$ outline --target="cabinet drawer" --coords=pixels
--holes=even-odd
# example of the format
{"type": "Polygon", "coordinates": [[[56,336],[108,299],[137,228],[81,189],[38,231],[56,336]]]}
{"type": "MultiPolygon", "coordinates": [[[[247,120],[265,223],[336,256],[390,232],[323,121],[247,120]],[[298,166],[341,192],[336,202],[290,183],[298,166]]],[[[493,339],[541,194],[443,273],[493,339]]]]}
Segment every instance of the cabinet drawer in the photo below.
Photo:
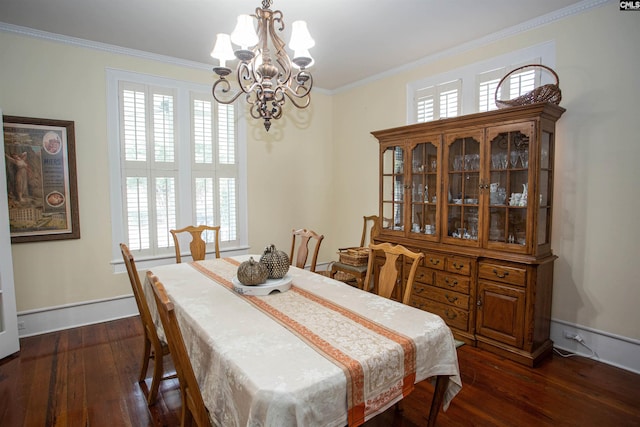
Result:
{"type": "Polygon", "coordinates": [[[414,283],[412,292],[412,296],[423,297],[431,300],[461,308],[465,310],[469,310],[469,296],[453,291],[425,285],[414,283]]]}
{"type": "Polygon", "coordinates": [[[451,290],[465,294],[469,295],[470,283],[470,278],[468,277],[453,274],[449,274],[442,272],[436,272],[435,285],[440,288],[444,289],[451,290]]]}
{"type": "Polygon", "coordinates": [[[445,270],[445,261],[446,257],[444,255],[428,253],[426,253],[423,262],[424,266],[430,268],[438,270],[445,270]]]}
{"type": "Polygon", "coordinates": [[[445,321],[448,326],[467,331],[468,329],[468,320],[469,316],[468,311],[459,308],[433,301],[421,297],[411,296],[410,305],[419,309],[438,315],[445,321]]]}
{"type": "Polygon", "coordinates": [[[502,282],[520,286],[525,286],[526,282],[526,269],[510,266],[486,263],[480,263],[479,270],[479,277],[483,279],[502,282]]]}
{"type": "Polygon", "coordinates": [[[446,262],[446,270],[453,273],[465,275],[469,276],[471,273],[471,268],[472,260],[467,258],[451,257],[447,257],[446,262]]]}
{"type": "Polygon", "coordinates": [[[419,265],[416,271],[414,282],[416,283],[420,283],[428,285],[432,285],[433,283],[433,271],[424,267],[420,266],[419,265]]]}

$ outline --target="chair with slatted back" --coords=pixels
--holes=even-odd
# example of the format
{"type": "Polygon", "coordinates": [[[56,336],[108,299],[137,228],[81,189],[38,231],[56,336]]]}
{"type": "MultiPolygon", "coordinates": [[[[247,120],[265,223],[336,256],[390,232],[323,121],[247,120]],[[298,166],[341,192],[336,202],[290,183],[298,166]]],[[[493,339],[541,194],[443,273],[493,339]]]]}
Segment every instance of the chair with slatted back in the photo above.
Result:
{"type": "Polygon", "coordinates": [[[311,240],[315,240],[315,244],[313,250],[312,260],[310,266],[310,271],[315,272],[318,255],[321,243],[325,236],[318,234],[312,230],[302,229],[297,230],[293,229],[292,232],[292,243],[290,255],[290,264],[300,268],[304,268],[308,259],[309,251],[309,245],[311,240]],[[296,241],[299,239],[298,249],[296,254],[296,241]]]}
{"type": "Polygon", "coordinates": [[[203,233],[207,231],[211,231],[214,233],[215,255],[216,259],[220,257],[219,238],[220,226],[198,225],[200,226],[189,226],[175,230],[170,230],[171,235],[173,236],[177,263],[181,263],[181,254],[179,240],[179,236],[183,233],[190,234],[191,240],[189,245],[191,257],[192,257],[193,261],[200,261],[205,259],[207,243],[202,237],[203,233]]]}
{"type": "Polygon", "coordinates": [[[182,404],[181,419],[181,426],[191,426],[195,423],[197,427],[208,427],[212,425],[209,414],[202,397],[184,341],[172,302],[169,298],[163,285],[157,277],[152,272],[148,271],[147,278],[153,289],[160,319],[163,326],[172,355],[180,384],[180,392],[182,404]]]}
{"type": "MultiPolygon", "coordinates": [[[[350,284],[354,282],[358,288],[363,289],[367,268],[367,262],[362,265],[350,265],[340,261],[331,263],[331,268],[328,275],[333,278],[350,284]]],[[[360,244],[359,247],[361,248],[373,241],[373,237],[378,234],[378,216],[374,215],[370,216],[363,216],[363,226],[360,244]]],[[[340,248],[339,251],[344,251],[350,248],[340,248]]]]}
{"type": "Polygon", "coordinates": [[[405,304],[409,304],[413,283],[418,265],[425,254],[413,252],[401,245],[394,245],[390,243],[383,243],[379,244],[369,244],[371,251],[368,262],[365,284],[369,284],[373,276],[373,269],[376,261],[376,254],[382,251],[385,256],[385,262],[380,268],[373,289],[375,293],[386,298],[391,298],[397,285],[402,281],[401,270],[406,267],[410,259],[411,264],[403,294],[398,296],[400,301],[405,304]]]}
{"type": "Polygon", "coordinates": [[[164,376],[164,370],[163,358],[169,354],[169,348],[166,343],[159,339],[140,280],[135,263],[135,260],[126,244],[121,243],[120,247],[141,319],[144,333],[144,347],[142,363],[139,379],[139,384],[145,381],[150,359],[154,361],[154,366],[152,380],[147,399],[149,405],[155,403],[158,391],[160,381],[170,378],[175,378],[175,375],[164,376]]]}

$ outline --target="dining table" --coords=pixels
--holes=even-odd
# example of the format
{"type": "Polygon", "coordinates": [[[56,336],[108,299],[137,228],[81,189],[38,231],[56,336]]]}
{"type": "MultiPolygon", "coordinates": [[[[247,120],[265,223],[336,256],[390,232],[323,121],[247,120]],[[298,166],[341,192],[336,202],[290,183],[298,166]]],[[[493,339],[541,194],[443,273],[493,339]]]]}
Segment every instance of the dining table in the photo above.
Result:
{"type": "MultiPolygon", "coordinates": [[[[227,427],[299,427],[357,426],[386,410],[409,394],[419,381],[430,380],[436,388],[431,402],[425,402],[429,425],[434,425],[440,407],[445,411],[462,386],[454,338],[450,329],[439,316],[357,288],[317,273],[291,266],[283,279],[290,283],[289,289],[256,296],[239,289],[236,273],[240,264],[252,258],[259,261],[260,255],[242,255],[152,267],[152,272],[162,282],[175,310],[192,366],[213,425],[227,427]]],[[[148,278],[143,286],[160,337],[165,338],[148,278]]]]}

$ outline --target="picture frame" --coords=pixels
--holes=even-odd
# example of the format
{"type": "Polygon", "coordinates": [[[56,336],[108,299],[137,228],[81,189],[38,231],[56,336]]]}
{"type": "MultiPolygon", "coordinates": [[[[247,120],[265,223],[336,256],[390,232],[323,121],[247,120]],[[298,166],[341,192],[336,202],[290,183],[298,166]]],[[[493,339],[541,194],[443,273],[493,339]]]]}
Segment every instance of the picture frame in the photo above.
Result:
{"type": "Polygon", "coordinates": [[[34,118],[3,115],[5,173],[7,177],[7,195],[9,207],[10,233],[12,243],[80,239],[80,230],[78,204],[74,121],[34,118]]]}

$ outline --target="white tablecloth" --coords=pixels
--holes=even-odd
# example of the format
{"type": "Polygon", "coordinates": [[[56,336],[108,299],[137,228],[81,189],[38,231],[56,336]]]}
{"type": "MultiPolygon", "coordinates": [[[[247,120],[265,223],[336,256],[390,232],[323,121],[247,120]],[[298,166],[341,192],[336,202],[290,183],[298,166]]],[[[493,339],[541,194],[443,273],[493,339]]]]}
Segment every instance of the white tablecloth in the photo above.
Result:
{"type": "MultiPolygon", "coordinates": [[[[287,292],[260,297],[239,295],[232,290],[231,280],[235,275],[238,263],[249,257],[242,256],[231,259],[213,259],[191,264],[183,263],[153,268],[174,304],[187,347],[205,402],[215,423],[223,427],[260,426],[284,427],[291,426],[332,426],[357,425],[388,408],[412,390],[413,383],[439,375],[451,376],[445,396],[445,409],[461,387],[455,345],[451,331],[440,317],[360,290],[318,274],[292,267],[287,274],[293,278],[293,287],[287,292]]],[[[429,402],[425,402],[425,416],[429,409],[429,402]]],[[[145,283],[147,294],[151,297],[149,285],[145,283]]],[[[150,307],[155,312],[155,302],[150,307]]]]}

